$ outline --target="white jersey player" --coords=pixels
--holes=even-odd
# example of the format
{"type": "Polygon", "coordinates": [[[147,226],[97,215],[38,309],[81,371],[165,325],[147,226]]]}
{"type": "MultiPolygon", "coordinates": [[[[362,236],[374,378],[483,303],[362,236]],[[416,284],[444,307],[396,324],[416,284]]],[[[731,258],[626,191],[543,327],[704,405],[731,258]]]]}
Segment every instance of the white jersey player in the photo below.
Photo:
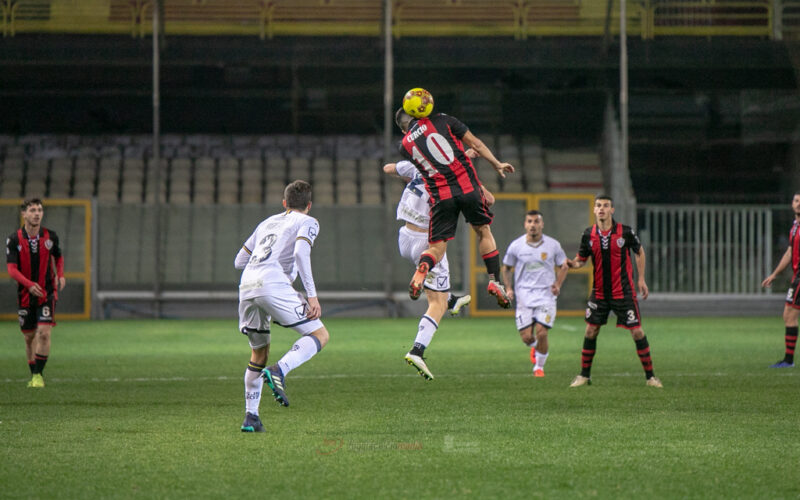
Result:
{"type": "Polygon", "coordinates": [[[559,242],[543,233],[543,215],[535,209],[526,213],[524,225],[526,233],[513,241],[509,246],[504,257],[502,273],[509,296],[516,302],[516,325],[523,342],[531,348],[531,360],[534,364],[533,373],[535,377],[544,377],[544,367],[548,354],[548,331],[553,325],[556,315],[556,301],[568,270],[568,260],[559,242]],[[511,274],[513,268],[513,281],[511,274]]]}
{"type": "Polygon", "coordinates": [[[309,360],[327,344],[330,335],[320,320],[321,311],[312,274],[310,252],[319,231],[319,222],[308,215],[311,205],[311,185],[298,179],[285,187],[283,205],[287,211],[272,216],[261,222],[244,244],[235,258],[235,268],[243,269],[239,287],[239,330],[248,336],[252,354],[245,376],[246,417],[241,429],[245,432],[262,432],[264,428],[259,419],[258,412],[263,382],[267,382],[276,400],[283,406],[289,406],[284,379],[289,372],[309,360]],[[302,336],[275,365],[266,366],[270,342],[270,319],[280,326],[293,329],[302,336]],[[297,274],[300,278],[306,292],[307,300],[293,288],[292,283],[297,274]]]}

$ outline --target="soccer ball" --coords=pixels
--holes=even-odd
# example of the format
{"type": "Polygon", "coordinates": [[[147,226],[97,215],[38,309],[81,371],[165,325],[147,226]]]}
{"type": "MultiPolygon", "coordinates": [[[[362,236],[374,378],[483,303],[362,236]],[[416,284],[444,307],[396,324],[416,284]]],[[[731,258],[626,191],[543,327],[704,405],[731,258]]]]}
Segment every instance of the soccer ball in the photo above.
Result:
{"type": "Polygon", "coordinates": [[[413,88],[406,93],[403,99],[403,108],[406,113],[418,119],[426,117],[432,112],[434,104],[434,100],[430,92],[422,88],[413,88]]]}

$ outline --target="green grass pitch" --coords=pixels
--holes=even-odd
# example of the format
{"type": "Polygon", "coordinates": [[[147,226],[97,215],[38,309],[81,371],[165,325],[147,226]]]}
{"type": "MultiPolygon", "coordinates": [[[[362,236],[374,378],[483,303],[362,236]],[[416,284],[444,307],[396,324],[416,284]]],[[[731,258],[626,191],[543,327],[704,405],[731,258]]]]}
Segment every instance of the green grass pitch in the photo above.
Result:
{"type": "MultiPolygon", "coordinates": [[[[54,331],[53,349],[45,373],[46,389],[28,389],[23,341],[15,323],[0,323],[0,498],[554,498],[798,498],[800,491],[798,420],[800,413],[800,368],[778,370],[766,368],[783,354],[783,326],[779,316],[764,318],[644,318],[662,390],[647,387],[628,331],[606,326],[599,337],[591,387],[567,388],[579,368],[584,324],[580,318],[560,318],[551,334],[551,351],[544,379],[533,379],[527,350],[520,342],[512,320],[446,318],[426,355],[436,380],[427,383],[402,360],[417,330],[414,319],[326,319],[333,340],[318,356],[286,377],[291,407],[279,407],[269,394],[262,399],[261,415],[268,432],[247,435],[238,430],[244,415],[242,375],[250,353],[245,338],[237,332],[235,320],[62,322],[54,331]]],[[[294,332],[274,327],[271,360],[276,361],[295,341],[294,332]]]]}

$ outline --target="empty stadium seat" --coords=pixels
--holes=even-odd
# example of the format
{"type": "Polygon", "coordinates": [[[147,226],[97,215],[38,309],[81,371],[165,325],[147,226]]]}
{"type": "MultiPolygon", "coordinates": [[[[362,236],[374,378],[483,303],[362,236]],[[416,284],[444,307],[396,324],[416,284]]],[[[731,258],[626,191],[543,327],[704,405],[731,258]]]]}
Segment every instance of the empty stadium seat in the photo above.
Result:
{"type": "Polygon", "coordinates": [[[22,196],[22,181],[24,170],[24,164],[22,158],[10,157],[6,157],[3,162],[3,169],[1,178],[3,183],[0,187],[0,197],[5,198],[18,198],[22,196]]]}
{"type": "Polygon", "coordinates": [[[22,194],[22,175],[24,171],[24,164],[21,158],[5,158],[2,162],[3,169],[0,178],[1,185],[0,186],[0,198],[19,198],[22,194]]]}
{"type": "Polygon", "coordinates": [[[287,176],[287,161],[282,156],[276,155],[271,155],[266,157],[266,174],[268,179],[279,179],[285,183],[287,176]]]}
{"type": "Polygon", "coordinates": [[[123,202],[130,202],[137,203],[142,201],[142,195],[145,175],[144,162],[138,158],[124,158],[122,165],[122,175],[121,198],[123,202]]]}
{"type": "Polygon", "coordinates": [[[169,203],[189,203],[191,200],[191,183],[192,163],[190,159],[186,158],[175,158],[169,161],[169,203]]]}
{"type": "Polygon", "coordinates": [[[489,175],[482,176],[481,179],[482,184],[491,192],[495,194],[501,192],[500,187],[499,180],[499,176],[490,173],[489,175]]]}
{"type": "Polygon", "coordinates": [[[242,175],[241,179],[242,187],[242,198],[241,202],[249,204],[254,203],[263,203],[263,188],[264,174],[263,164],[261,158],[245,158],[242,163],[242,175]]]}
{"type": "Polygon", "coordinates": [[[336,203],[340,205],[354,205],[358,203],[357,186],[352,183],[343,183],[341,184],[337,184],[336,195],[336,203]]]}
{"type": "Polygon", "coordinates": [[[73,169],[73,159],[66,157],[51,159],[49,197],[54,198],[68,198],[70,195],[70,186],[72,181],[73,169]]]}
{"type": "Polygon", "coordinates": [[[160,202],[166,202],[166,191],[168,167],[168,160],[162,157],[157,168],[151,160],[148,160],[144,167],[146,171],[145,175],[144,194],[146,203],[154,203],[158,192],[160,202]],[[160,169],[160,172],[156,172],[156,168],[160,169]],[[158,189],[155,187],[158,181],[158,189]]]}
{"type": "Polygon", "coordinates": [[[218,203],[234,204],[239,202],[239,160],[231,157],[218,159],[217,181],[218,199],[218,203]]]}
{"type": "Polygon", "coordinates": [[[576,192],[597,193],[603,190],[603,182],[599,156],[597,151],[577,149],[568,150],[545,150],[545,158],[548,175],[548,187],[551,192],[576,192]]]}
{"type": "Polygon", "coordinates": [[[193,203],[208,204],[214,202],[215,188],[215,164],[213,159],[207,157],[203,158],[198,158],[195,162],[194,173],[193,196],[193,203]]]}
{"type": "Polygon", "coordinates": [[[547,190],[545,166],[540,156],[530,156],[526,157],[522,166],[522,173],[524,177],[527,191],[530,192],[543,192],[547,190]]]}
{"type": "Polygon", "coordinates": [[[332,182],[324,182],[316,183],[313,187],[313,201],[316,206],[321,205],[330,205],[334,204],[334,191],[332,182]]]}
{"type": "Polygon", "coordinates": [[[265,203],[271,204],[273,205],[281,203],[286,185],[282,180],[272,179],[267,179],[266,185],[265,198],[265,203]]]}
{"type": "Polygon", "coordinates": [[[73,191],[74,198],[89,198],[94,196],[95,182],[95,178],[97,167],[97,160],[93,158],[82,157],[78,156],[75,161],[75,167],[73,191]]]}
{"type": "Polygon", "coordinates": [[[368,159],[362,159],[359,163],[359,180],[360,198],[362,204],[380,204],[382,187],[381,180],[381,176],[384,176],[381,167],[378,162],[368,159]]]}
{"type": "Polygon", "coordinates": [[[97,175],[97,196],[100,201],[117,201],[119,193],[119,186],[120,172],[122,159],[112,158],[101,158],[97,175]]]}
{"type": "Polygon", "coordinates": [[[49,167],[49,160],[42,158],[32,158],[27,161],[25,189],[25,196],[28,197],[34,196],[43,197],[46,195],[46,185],[49,167]]]}
{"type": "Polygon", "coordinates": [[[26,147],[21,144],[9,144],[5,146],[5,154],[6,158],[11,158],[22,159],[25,155],[25,151],[26,147]]]}
{"type": "Polygon", "coordinates": [[[307,183],[311,178],[311,163],[309,159],[304,157],[293,156],[288,158],[288,165],[289,169],[288,174],[288,179],[290,182],[296,180],[305,180],[307,183]]]}
{"type": "MultiPolygon", "coordinates": [[[[519,193],[525,191],[523,172],[522,174],[521,162],[519,158],[512,156],[505,156],[501,161],[509,163],[516,168],[514,173],[507,173],[505,179],[499,179],[499,181],[502,185],[502,192],[515,193],[519,193]]],[[[498,176],[493,172],[489,172],[483,176],[490,175],[498,176]]]]}

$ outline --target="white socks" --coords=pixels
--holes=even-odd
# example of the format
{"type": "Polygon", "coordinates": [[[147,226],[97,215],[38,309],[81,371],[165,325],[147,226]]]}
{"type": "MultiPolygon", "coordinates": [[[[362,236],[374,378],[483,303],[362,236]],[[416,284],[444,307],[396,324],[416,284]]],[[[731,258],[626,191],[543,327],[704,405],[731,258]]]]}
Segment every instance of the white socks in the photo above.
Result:
{"type": "Polygon", "coordinates": [[[246,412],[258,415],[262,389],[264,380],[261,375],[261,371],[255,371],[248,369],[246,369],[244,377],[246,412]]]}
{"type": "Polygon", "coordinates": [[[547,359],[549,352],[547,353],[541,353],[537,350],[535,354],[535,355],[536,360],[535,369],[543,369],[547,359]]]}
{"type": "Polygon", "coordinates": [[[297,340],[290,350],[282,357],[278,364],[284,377],[292,370],[298,367],[310,359],[321,350],[321,346],[319,340],[312,335],[306,335],[297,340]]]}
{"type": "Polygon", "coordinates": [[[429,345],[434,335],[438,328],[438,324],[433,319],[427,315],[423,315],[420,320],[418,332],[414,342],[420,344],[425,347],[429,345]]]}

